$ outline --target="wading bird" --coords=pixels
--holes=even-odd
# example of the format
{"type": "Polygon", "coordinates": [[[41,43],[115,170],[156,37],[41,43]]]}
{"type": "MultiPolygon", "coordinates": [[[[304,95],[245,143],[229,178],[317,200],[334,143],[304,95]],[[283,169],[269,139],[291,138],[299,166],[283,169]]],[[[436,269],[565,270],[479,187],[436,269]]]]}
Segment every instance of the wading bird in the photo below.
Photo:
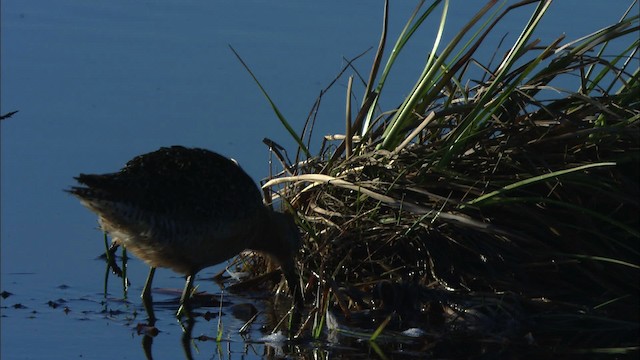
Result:
{"type": "Polygon", "coordinates": [[[298,307],[302,306],[302,296],[296,281],[294,256],[300,244],[300,233],[291,215],[273,211],[264,205],[260,192],[250,177],[233,161],[209,150],[171,146],[133,158],[119,172],[100,175],[82,174],[75,178],[82,186],[71,187],[68,192],[78,197],[81,203],[99,216],[101,227],[110,234],[114,243],[123,246],[151,266],[142,294],[143,303],[153,321],[151,286],[156,267],[167,267],[186,276],[186,283],[180,300],[179,317],[188,305],[188,300],[196,273],[202,269],[217,264],[238,254],[247,248],[271,255],[280,265],[298,307]]]}

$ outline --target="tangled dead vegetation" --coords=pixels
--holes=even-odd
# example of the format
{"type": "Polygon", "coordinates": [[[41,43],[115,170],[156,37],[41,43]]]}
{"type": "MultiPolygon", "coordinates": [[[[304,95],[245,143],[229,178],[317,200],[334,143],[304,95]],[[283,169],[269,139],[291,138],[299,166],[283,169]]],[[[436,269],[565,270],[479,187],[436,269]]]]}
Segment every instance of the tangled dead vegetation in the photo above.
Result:
{"type": "MultiPolygon", "coordinates": [[[[473,54],[500,16],[478,37],[464,44],[457,38],[428,62],[419,80],[398,108],[374,117],[384,80],[395,58],[389,60],[377,87],[373,85],[382,52],[378,51],[362,104],[353,120],[348,100],[345,135],[314,157],[277,110],[277,115],[295,139],[307,160],[289,163],[275,143],[267,142],[284,166],[283,172],[266,180],[263,186],[268,196],[283,203],[286,210],[295,213],[306,237],[297,261],[313,319],[312,331],[316,337],[325,323],[337,328],[376,329],[372,339],[384,329],[430,328],[429,340],[472,333],[478,339],[515,341],[530,345],[540,341],[550,346],[614,348],[622,354],[639,343],[640,207],[640,101],[640,73],[631,60],[637,58],[638,40],[634,38],[612,62],[593,52],[613,39],[625,39],[640,28],[637,16],[624,17],[619,23],[563,46],[561,37],[545,48],[522,36],[498,66],[485,65],[486,73],[474,80],[465,80],[473,54]],[[579,80],[578,90],[545,98],[541,95],[569,73],[579,80]]],[[[434,10],[432,6],[421,17],[412,17],[392,52],[397,55],[414,30],[434,10]]],[[[549,2],[538,2],[534,18],[545,12],[549,2]]],[[[536,24],[532,19],[524,33],[529,37],[536,24]]],[[[348,79],[348,99],[352,97],[352,78],[348,79]]]]}

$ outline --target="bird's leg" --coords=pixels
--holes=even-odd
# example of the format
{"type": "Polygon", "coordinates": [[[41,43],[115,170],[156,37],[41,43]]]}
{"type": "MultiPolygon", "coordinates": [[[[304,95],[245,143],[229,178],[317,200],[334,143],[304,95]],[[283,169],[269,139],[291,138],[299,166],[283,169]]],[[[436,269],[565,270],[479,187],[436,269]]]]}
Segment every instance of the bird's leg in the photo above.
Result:
{"type": "MultiPolygon", "coordinates": [[[[108,265],[111,269],[113,273],[117,275],[119,277],[123,277],[123,273],[122,269],[118,266],[115,260],[115,253],[120,244],[113,242],[112,242],[105,253],[107,260],[108,265]]],[[[106,234],[105,232],[105,244],[106,242],[106,234]]]]}
{"type": "Polygon", "coordinates": [[[192,332],[195,322],[192,318],[188,318],[187,321],[186,327],[181,324],[183,333],[181,340],[186,359],[191,360],[193,359],[191,348],[192,332]]]}
{"type": "Polygon", "coordinates": [[[156,319],[154,314],[153,307],[153,303],[151,293],[151,287],[153,279],[155,272],[155,267],[151,267],[147,278],[143,290],[141,297],[146,311],[149,317],[149,322],[154,323],[156,319]]]}
{"type": "Polygon", "coordinates": [[[187,315],[185,316],[190,317],[190,309],[188,304],[191,293],[193,283],[195,275],[189,274],[186,279],[186,283],[180,300],[180,305],[176,317],[181,318],[182,315],[187,315]]]}

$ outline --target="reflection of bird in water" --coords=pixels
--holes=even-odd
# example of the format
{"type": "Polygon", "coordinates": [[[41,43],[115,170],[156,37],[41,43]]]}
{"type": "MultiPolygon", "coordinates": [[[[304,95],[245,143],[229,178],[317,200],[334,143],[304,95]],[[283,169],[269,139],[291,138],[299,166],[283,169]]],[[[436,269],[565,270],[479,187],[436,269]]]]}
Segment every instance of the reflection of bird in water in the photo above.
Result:
{"type": "Polygon", "coordinates": [[[300,235],[291,215],[272,211],[263,204],[260,192],[250,177],[233,161],[207,150],[173,146],[132,158],[120,172],[101,175],[80,175],[75,179],[84,186],[73,187],[67,191],[78,197],[82,204],[97,214],[102,228],[110,234],[115,244],[120,244],[147,263],[151,268],[142,295],[144,306],[151,310],[151,285],[156,267],[167,267],[188,277],[181,297],[179,315],[189,297],[195,275],[199,270],[219,263],[247,249],[264,252],[274,257],[279,263],[298,306],[302,305],[301,293],[296,283],[294,256],[300,244],[300,235]]]}

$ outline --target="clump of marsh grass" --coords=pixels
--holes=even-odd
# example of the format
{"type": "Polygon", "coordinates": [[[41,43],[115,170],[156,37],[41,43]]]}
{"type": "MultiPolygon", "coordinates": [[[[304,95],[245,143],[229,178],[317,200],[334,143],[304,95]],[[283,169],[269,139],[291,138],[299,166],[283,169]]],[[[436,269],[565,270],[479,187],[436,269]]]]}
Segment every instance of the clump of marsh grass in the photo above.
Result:
{"type": "Polygon", "coordinates": [[[619,22],[570,43],[561,37],[546,45],[533,37],[537,25],[552,1],[522,1],[502,9],[490,0],[447,45],[439,43],[447,17],[448,1],[435,1],[426,9],[419,5],[398,38],[384,67],[381,59],[387,40],[386,13],[380,45],[359,107],[353,108],[355,92],[349,79],[345,134],[314,156],[270,99],[273,109],[299,145],[298,154],[305,158],[291,163],[279,155],[285,170],[265,182],[263,187],[295,213],[306,236],[298,261],[310,306],[312,334],[319,336],[328,315],[333,328],[369,330],[374,339],[387,329],[423,328],[432,343],[471,333],[476,340],[519,343],[569,351],[623,353],[638,348],[640,251],[640,193],[638,183],[640,172],[638,33],[640,16],[633,14],[634,1],[619,22]],[[423,71],[398,108],[381,112],[378,105],[390,70],[417,28],[439,12],[442,21],[423,71]],[[496,64],[485,64],[475,55],[498,22],[511,10],[528,5],[534,10],[521,33],[496,64]],[[624,44],[617,54],[605,57],[610,43],[624,44]],[[570,92],[555,85],[571,80],[577,85],[570,92]]]}

